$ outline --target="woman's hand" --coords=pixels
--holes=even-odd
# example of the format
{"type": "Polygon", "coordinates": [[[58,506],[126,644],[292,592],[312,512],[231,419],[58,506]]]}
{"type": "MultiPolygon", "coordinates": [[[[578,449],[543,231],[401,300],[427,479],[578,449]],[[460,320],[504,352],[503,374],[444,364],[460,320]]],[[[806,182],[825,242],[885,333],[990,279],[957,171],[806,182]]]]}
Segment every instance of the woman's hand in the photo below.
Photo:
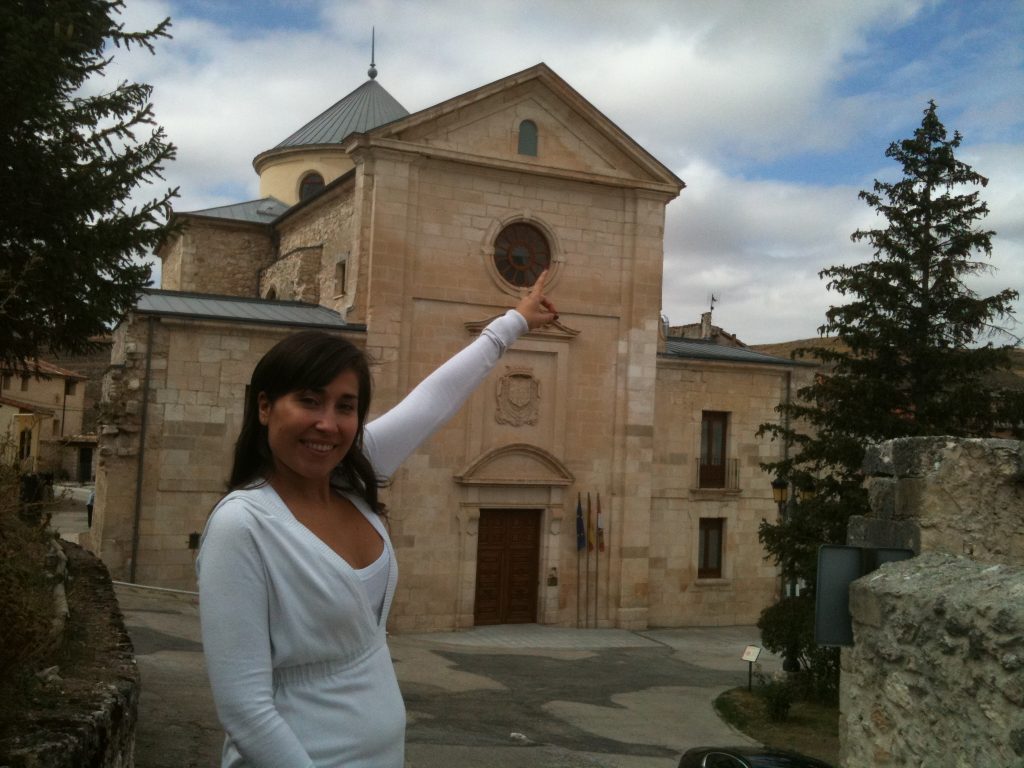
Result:
{"type": "Polygon", "coordinates": [[[546,269],[538,278],[528,294],[521,299],[515,309],[525,318],[531,330],[548,324],[558,319],[558,313],[554,306],[543,292],[544,285],[548,273],[546,269]]]}

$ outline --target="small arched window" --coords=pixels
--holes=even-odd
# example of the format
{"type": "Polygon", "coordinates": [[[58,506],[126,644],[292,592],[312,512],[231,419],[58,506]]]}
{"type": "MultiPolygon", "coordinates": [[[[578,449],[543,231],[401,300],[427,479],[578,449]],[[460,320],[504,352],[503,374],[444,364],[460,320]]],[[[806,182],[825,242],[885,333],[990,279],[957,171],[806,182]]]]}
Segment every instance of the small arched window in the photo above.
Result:
{"type": "Polygon", "coordinates": [[[324,188],[325,184],[323,176],[316,172],[310,172],[303,177],[300,184],[299,195],[300,201],[304,201],[317,194],[324,188]]]}
{"type": "Polygon", "coordinates": [[[275,286],[271,286],[268,290],[265,296],[265,300],[277,300],[277,291],[275,286]]]}
{"type": "Polygon", "coordinates": [[[498,273],[505,281],[518,288],[530,288],[542,272],[549,267],[551,259],[550,248],[546,238],[540,230],[526,222],[516,222],[504,227],[495,240],[493,259],[498,273]]]}
{"type": "Polygon", "coordinates": [[[518,141],[518,154],[532,156],[537,156],[538,152],[538,130],[536,124],[530,120],[524,120],[519,124],[518,141]]]}

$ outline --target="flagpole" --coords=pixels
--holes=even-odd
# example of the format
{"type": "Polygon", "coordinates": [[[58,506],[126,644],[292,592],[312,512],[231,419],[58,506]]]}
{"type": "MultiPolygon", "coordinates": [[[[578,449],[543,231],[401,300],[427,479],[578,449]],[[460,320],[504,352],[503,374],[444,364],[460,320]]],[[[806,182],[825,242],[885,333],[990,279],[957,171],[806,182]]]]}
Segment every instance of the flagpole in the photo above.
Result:
{"type": "Polygon", "coordinates": [[[593,548],[592,535],[592,517],[591,494],[588,490],[588,502],[586,516],[586,527],[587,541],[586,564],[586,627],[590,629],[590,575],[591,571],[590,562],[590,553],[593,548]]]}
{"type": "Polygon", "coordinates": [[[594,625],[596,629],[598,625],[598,597],[600,586],[600,569],[599,565],[602,540],[600,493],[598,491],[597,496],[597,508],[596,529],[595,536],[596,540],[595,553],[595,585],[594,608],[594,625]]]}
{"type": "Polygon", "coordinates": [[[580,582],[581,574],[581,560],[579,551],[577,548],[577,576],[576,615],[576,627],[580,629],[580,596],[581,586],[580,582]]]}
{"type": "Polygon", "coordinates": [[[585,533],[583,528],[581,498],[580,492],[578,492],[578,498],[576,520],[576,525],[577,573],[577,579],[576,584],[577,588],[576,603],[576,627],[580,629],[581,607],[580,603],[581,583],[581,541],[585,543],[585,533]]]}

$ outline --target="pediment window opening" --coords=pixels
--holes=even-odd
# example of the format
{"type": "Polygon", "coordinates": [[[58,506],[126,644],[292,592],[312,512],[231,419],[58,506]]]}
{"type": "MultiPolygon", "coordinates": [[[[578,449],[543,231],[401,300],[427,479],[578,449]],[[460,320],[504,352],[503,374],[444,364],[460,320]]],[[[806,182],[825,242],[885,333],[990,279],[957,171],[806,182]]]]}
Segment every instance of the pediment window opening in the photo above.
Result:
{"type": "Polygon", "coordinates": [[[536,124],[531,120],[524,120],[519,124],[518,139],[518,154],[536,157],[538,154],[538,129],[536,124]]]}
{"type": "Polygon", "coordinates": [[[493,263],[500,277],[512,286],[519,288],[530,288],[543,271],[549,268],[551,261],[551,250],[546,237],[537,227],[522,221],[506,225],[499,233],[494,244],[493,263]]]}
{"type": "Polygon", "coordinates": [[[323,190],[325,184],[323,176],[316,172],[308,172],[302,177],[299,190],[299,198],[301,202],[314,196],[323,190]]]}

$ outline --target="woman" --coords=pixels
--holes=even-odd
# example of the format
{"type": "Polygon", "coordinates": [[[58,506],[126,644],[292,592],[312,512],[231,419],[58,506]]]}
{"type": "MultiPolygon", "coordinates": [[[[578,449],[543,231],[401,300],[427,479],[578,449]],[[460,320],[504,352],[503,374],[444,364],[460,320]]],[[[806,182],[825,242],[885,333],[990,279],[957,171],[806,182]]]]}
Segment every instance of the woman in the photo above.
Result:
{"type": "Polygon", "coordinates": [[[450,418],[491,370],[505,349],[527,330],[547,324],[558,316],[543,292],[545,273],[515,308],[488,325],[477,339],[438,369],[392,410],[363,427],[370,404],[370,373],[364,354],[348,342],[324,333],[307,332],[288,337],[268,352],[254,370],[230,481],[231,491],[215,508],[207,524],[197,565],[204,651],[218,713],[226,732],[221,766],[283,768],[402,768],[404,756],[405,710],[385,640],[385,627],[397,579],[395,556],[380,513],[376,489],[424,439],[450,418]]]}

